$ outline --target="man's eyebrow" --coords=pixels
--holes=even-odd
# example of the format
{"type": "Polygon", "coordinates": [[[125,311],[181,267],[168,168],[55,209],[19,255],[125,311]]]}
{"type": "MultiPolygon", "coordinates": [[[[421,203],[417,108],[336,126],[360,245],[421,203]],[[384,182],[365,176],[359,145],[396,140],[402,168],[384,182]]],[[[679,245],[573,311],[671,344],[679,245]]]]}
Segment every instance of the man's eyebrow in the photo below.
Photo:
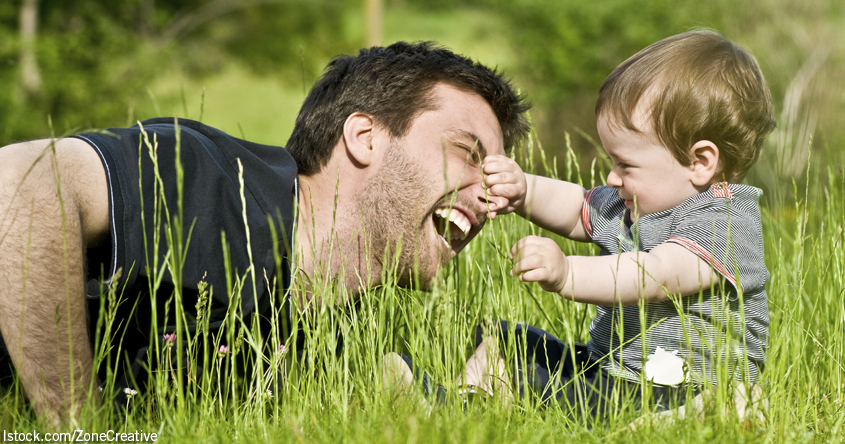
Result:
{"type": "Polygon", "coordinates": [[[475,151],[477,151],[481,159],[486,158],[487,152],[479,137],[473,133],[459,128],[448,129],[447,132],[448,138],[453,142],[460,142],[454,139],[464,139],[464,145],[468,147],[468,151],[473,152],[473,147],[475,147],[475,151]]]}

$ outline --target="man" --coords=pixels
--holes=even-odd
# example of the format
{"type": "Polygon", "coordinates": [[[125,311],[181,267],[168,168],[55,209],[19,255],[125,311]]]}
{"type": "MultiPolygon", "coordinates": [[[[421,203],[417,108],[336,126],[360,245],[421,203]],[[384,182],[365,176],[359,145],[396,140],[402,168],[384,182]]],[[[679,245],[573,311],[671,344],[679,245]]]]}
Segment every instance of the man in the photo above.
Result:
{"type": "Polygon", "coordinates": [[[242,141],[196,122],[156,118],[139,126],[57,140],[28,142],[0,148],[0,332],[35,412],[57,423],[76,413],[87,398],[93,376],[91,336],[101,293],[98,277],[122,290],[129,301],[118,308],[118,317],[130,324],[121,346],[130,359],[143,361],[153,325],[165,325],[152,334],[173,333],[174,321],[163,318],[162,302],[176,290],[189,312],[197,301],[201,279],[211,288],[211,329],[220,326],[231,301],[229,294],[241,295],[235,306],[243,317],[267,312],[269,283],[290,284],[290,269],[301,269],[306,290],[310,281],[321,277],[337,279],[352,293],[380,283],[386,253],[401,247],[398,263],[401,283],[410,283],[414,274],[425,288],[441,265],[459,253],[504,202],[485,199],[480,165],[487,154],[503,154],[527,133],[526,104],[498,74],[465,58],[427,44],[398,43],[385,48],[371,48],[332,61],[304,102],[286,150],[242,141]],[[225,262],[244,287],[233,293],[225,262]]]}

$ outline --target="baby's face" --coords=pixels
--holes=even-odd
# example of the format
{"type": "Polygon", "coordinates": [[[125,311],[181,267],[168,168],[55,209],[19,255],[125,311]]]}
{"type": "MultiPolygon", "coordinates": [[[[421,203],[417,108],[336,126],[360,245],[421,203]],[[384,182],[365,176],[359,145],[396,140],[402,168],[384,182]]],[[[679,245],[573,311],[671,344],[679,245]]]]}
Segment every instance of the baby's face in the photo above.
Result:
{"type": "MultiPolygon", "coordinates": [[[[607,178],[607,184],[616,189],[630,211],[632,222],[642,216],[668,210],[680,204],[686,199],[699,193],[698,189],[693,185],[692,166],[683,166],[659,140],[653,130],[635,132],[614,123],[605,116],[600,116],[597,123],[598,132],[605,150],[614,164],[607,178]]],[[[633,116],[632,122],[639,128],[650,128],[637,110],[633,116]]]]}

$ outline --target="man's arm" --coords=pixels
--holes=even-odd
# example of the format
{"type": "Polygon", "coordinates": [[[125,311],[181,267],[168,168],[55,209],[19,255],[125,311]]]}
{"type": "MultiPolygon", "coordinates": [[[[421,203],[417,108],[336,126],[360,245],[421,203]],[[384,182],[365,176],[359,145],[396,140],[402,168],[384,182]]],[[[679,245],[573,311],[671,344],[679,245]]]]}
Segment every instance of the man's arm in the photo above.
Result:
{"type": "Polygon", "coordinates": [[[56,141],[44,140],[15,144],[0,149],[0,329],[17,372],[36,413],[55,424],[72,418],[87,399],[92,377],[92,352],[88,337],[85,296],[85,245],[93,245],[108,233],[108,191],[104,168],[96,152],[84,141],[77,139],[62,139],[56,141]]]}
{"type": "Polygon", "coordinates": [[[633,252],[604,256],[565,256],[553,240],[534,236],[529,236],[519,241],[513,248],[514,266],[512,274],[527,282],[538,282],[545,291],[552,291],[574,301],[606,306],[635,305],[642,300],[648,303],[660,302],[669,299],[670,295],[690,296],[719,284],[721,277],[709,263],[682,246],[674,243],[660,244],[649,252],[633,252]]]}

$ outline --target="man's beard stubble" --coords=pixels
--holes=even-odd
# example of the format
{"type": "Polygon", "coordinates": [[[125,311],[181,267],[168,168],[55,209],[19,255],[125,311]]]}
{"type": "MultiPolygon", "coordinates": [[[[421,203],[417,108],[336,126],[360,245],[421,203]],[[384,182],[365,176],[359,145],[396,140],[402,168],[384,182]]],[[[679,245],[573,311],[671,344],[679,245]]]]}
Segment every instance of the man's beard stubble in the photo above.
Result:
{"type": "Polygon", "coordinates": [[[361,251],[360,256],[371,264],[359,263],[359,269],[364,274],[369,268],[371,281],[381,282],[384,268],[397,266],[398,284],[405,286],[411,285],[411,277],[415,270],[421,278],[420,285],[426,288],[437,269],[440,258],[430,258],[426,255],[435,239],[430,239],[430,233],[423,233],[424,216],[430,209],[424,207],[435,193],[436,184],[427,183],[421,173],[422,168],[404,153],[404,147],[394,140],[390,145],[383,165],[377,173],[366,185],[363,194],[361,211],[365,226],[362,236],[369,241],[367,245],[360,245],[361,251]],[[401,248],[397,262],[395,258],[397,248],[401,248]]]}

